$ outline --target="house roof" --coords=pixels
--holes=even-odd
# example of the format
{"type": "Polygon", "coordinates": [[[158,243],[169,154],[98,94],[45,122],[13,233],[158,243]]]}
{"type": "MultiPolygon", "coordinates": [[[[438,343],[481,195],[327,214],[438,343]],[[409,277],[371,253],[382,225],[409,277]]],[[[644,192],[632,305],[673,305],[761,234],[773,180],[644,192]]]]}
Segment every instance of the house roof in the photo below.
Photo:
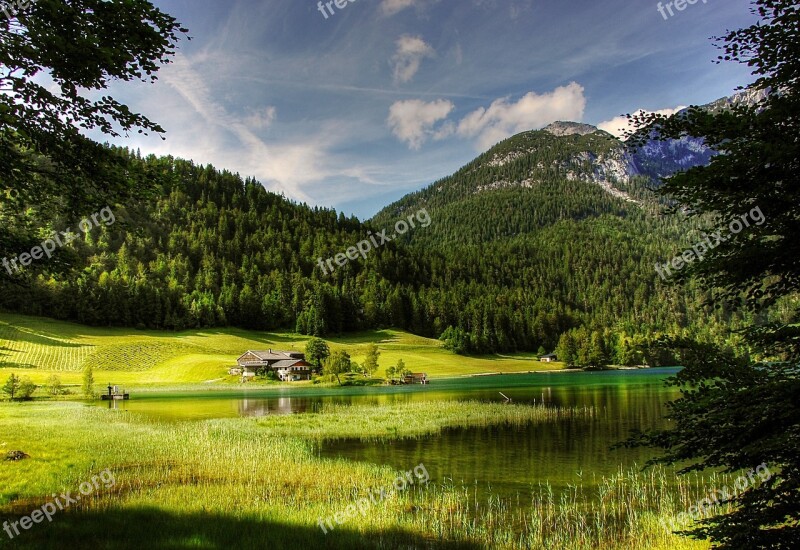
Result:
{"type": "Polygon", "coordinates": [[[550,353],[552,354],[546,354],[539,357],[543,358],[555,358],[556,356],[556,354],[554,354],[550,353]]]}
{"type": "Polygon", "coordinates": [[[295,366],[311,366],[303,360],[292,359],[290,360],[282,360],[278,361],[272,365],[272,369],[289,368],[295,366]]]}
{"type": "Polygon", "coordinates": [[[291,359],[297,359],[292,357],[292,355],[304,355],[300,352],[294,351],[287,351],[271,350],[265,351],[249,350],[238,358],[241,359],[249,354],[255,355],[259,359],[263,361],[273,360],[276,361],[291,359]]]}

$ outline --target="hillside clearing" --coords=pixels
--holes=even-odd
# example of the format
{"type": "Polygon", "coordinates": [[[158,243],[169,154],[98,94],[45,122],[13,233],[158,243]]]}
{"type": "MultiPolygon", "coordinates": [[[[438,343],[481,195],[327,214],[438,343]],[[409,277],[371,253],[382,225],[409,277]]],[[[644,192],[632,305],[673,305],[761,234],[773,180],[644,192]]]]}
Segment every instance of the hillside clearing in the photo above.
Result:
{"type": "MultiPolygon", "coordinates": [[[[88,365],[93,366],[96,384],[149,385],[203,383],[210,385],[235,383],[237,378],[228,376],[227,370],[244,351],[251,349],[274,349],[303,350],[309,337],[292,333],[266,333],[229,328],[175,332],[91,327],[46,318],[0,313],[0,378],[13,373],[30,376],[35,383],[44,383],[50,375],[57,374],[65,384],[80,384],[82,369],[88,365]]],[[[384,369],[402,359],[411,371],[427,372],[430,377],[447,377],[491,373],[527,372],[534,370],[557,370],[564,366],[559,363],[540,363],[532,354],[512,354],[477,357],[458,356],[444,349],[439,341],[414,335],[403,331],[389,329],[352,334],[327,340],[332,350],[345,349],[357,363],[363,362],[368,343],[377,343],[381,354],[378,375],[384,375],[384,369]]]]}

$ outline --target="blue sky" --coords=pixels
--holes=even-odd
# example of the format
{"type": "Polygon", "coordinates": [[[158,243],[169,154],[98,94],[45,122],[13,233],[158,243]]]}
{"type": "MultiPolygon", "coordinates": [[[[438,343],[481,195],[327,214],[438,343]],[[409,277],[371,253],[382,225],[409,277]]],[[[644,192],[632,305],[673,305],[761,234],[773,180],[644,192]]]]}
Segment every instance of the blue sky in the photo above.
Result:
{"type": "Polygon", "coordinates": [[[314,0],[155,0],[155,4],[189,27],[192,40],[181,43],[175,63],[163,68],[155,85],[125,83],[112,86],[112,95],[164,126],[167,139],[135,136],[114,141],[149,153],[170,154],[257,178],[268,188],[295,200],[369,217],[394,200],[450,174],[496,142],[520,131],[539,128],[555,120],[574,120],[616,130],[615,116],[639,109],[660,110],[710,102],[753,80],[744,66],[712,63],[717,54],[709,38],[753,22],[747,0],[699,0],[665,20],[652,0],[342,0],[323,16],[314,0]]]}

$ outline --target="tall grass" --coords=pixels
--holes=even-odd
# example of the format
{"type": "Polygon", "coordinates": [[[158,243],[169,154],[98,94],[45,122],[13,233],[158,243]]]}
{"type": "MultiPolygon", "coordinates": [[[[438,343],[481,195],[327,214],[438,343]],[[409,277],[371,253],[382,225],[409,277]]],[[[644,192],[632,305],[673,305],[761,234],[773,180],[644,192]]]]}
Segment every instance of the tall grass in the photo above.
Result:
{"type": "Polygon", "coordinates": [[[1,448],[25,450],[32,458],[18,462],[0,462],[0,520],[17,519],[47,501],[52,493],[73,490],[101,470],[109,468],[117,478],[113,489],[100,491],[57,516],[51,524],[36,525],[13,542],[17,548],[218,548],[232,546],[243,548],[531,548],[577,549],[628,548],[682,549],[708,546],[669,534],[657,520],[687,509],[705,491],[701,478],[677,480],[664,471],[622,472],[589,488],[577,486],[558,496],[546,485],[514,498],[483,497],[473,488],[438,479],[392,495],[326,535],[317,526],[318,519],[331,517],[374,488],[389,487],[398,474],[387,467],[320,457],[315,450],[320,437],[385,437],[382,422],[395,423],[398,437],[433,433],[444,426],[555,421],[564,415],[591,414],[591,410],[566,410],[474,403],[421,403],[388,407],[326,407],[317,414],[255,420],[245,418],[172,423],[154,422],[133,414],[66,403],[0,404],[1,448]],[[296,430],[304,431],[302,437],[287,435],[296,430]]]}
{"type": "Polygon", "coordinates": [[[455,427],[484,427],[495,425],[521,426],[535,422],[547,422],[578,417],[590,418],[596,413],[592,407],[568,408],[480,402],[479,401],[453,401],[413,402],[372,406],[356,406],[325,403],[317,413],[298,415],[279,415],[260,418],[256,421],[273,435],[291,436],[314,440],[358,439],[367,440],[410,438],[440,433],[443,429],[455,427]]]}
{"type": "Polygon", "coordinates": [[[509,498],[494,496],[479,501],[476,492],[467,487],[444,484],[431,490],[425,499],[437,503],[414,514],[412,521],[420,530],[434,533],[443,540],[476,540],[487,547],[514,549],[520,548],[585,549],[614,548],[626,549],[677,548],[708,548],[707,543],[678,538],[663,524],[677,511],[683,511],[694,503],[704,483],[700,475],[677,479],[663,469],[657,468],[643,472],[636,470],[621,470],[614,476],[602,479],[590,488],[578,485],[557,496],[547,484],[532,489],[530,494],[509,498]]]}

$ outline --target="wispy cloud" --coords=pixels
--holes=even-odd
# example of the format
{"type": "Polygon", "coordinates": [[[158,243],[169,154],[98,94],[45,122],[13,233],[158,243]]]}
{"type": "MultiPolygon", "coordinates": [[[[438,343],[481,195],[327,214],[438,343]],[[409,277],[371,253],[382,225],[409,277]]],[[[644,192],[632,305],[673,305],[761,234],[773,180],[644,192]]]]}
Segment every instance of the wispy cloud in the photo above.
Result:
{"type": "Polygon", "coordinates": [[[273,105],[265,108],[257,110],[251,110],[250,114],[245,118],[245,122],[250,128],[257,129],[265,129],[270,127],[276,118],[276,109],[273,105]]]}
{"type": "MultiPolygon", "coordinates": [[[[301,200],[311,200],[301,189],[302,183],[324,176],[312,152],[303,147],[283,146],[279,155],[264,143],[250,128],[247,121],[228,113],[213,97],[204,80],[184,55],[177,54],[169,71],[165,71],[162,77],[166,83],[173,87],[209,125],[213,127],[214,132],[229,131],[237,138],[241,146],[238,166],[242,169],[247,169],[256,175],[269,181],[281,191],[301,200]]],[[[263,123],[264,119],[262,115],[258,121],[263,123]]]]}
{"type": "Polygon", "coordinates": [[[383,0],[380,7],[382,12],[386,15],[389,16],[396,14],[408,8],[419,6],[423,3],[423,0],[383,0]]]}
{"type": "Polygon", "coordinates": [[[417,36],[403,35],[396,42],[397,49],[390,62],[393,68],[394,78],[395,83],[407,83],[414,77],[419,70],[423,59],[427,57],[434,57],[436,53],[434,49],[421,38],[417,36]]]}

